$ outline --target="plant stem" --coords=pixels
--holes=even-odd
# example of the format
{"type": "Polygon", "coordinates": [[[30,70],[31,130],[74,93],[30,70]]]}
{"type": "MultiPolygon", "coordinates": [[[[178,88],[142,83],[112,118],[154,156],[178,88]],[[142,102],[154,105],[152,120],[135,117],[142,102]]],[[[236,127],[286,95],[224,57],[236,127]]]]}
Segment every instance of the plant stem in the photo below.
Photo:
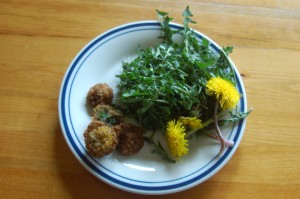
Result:
{"type": "Polygon", "coordinates": [[[221,147],[219,151],[218,156],[219,156],[223,153],[225,146],[225,141],[223,137],[218,124],[217,111],[219,106],[217,105],[219,104],[218,101],[216,101],[214,109],[214,116],[213,114],[214,123],[217,134],[218,137],[220,142],[221,142],[221,147]]]}

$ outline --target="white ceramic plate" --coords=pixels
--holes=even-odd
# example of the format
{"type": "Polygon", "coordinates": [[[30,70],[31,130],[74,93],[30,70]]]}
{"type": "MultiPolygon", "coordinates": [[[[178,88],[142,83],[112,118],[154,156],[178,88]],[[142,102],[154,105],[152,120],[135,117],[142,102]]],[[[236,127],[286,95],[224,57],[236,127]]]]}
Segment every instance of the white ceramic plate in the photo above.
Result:
{"type": "MultiPolygon", "coordinates": [[[[233,155],[239,144],[243,134],[246,122],[245,119],[239,122],[227,127],[223,131],[224,137],[235,142],[234,147],[226,149],[221,157],[217,157],[220,145],[218,142],[206,137],[197,140],[193,140],[190,144],[190,153],[175,164],[167,162],[163,160],[155,154],[150,153],[152,147],[146,144],[138,154],[128,157],[124,157],[116,153],[107,156],[100,159],[94,158],[87,154],[84,141],[83,134],[91,119],[86,107],[86,96],[90,87],[97,83],[108,83],[113,89],[115,94],[117,91],[118,78],[114,76],[120,73],[122,61],[131,59],[137,55],[137,49],[139,45],[143,48],[152,46],[161,41],[157,38],[161,34],[159,21],[141,21],[120,26],[110,30],[98,36],[85,46],[73,60],[65,74],[61,87],[59,99],[59,117],[62,130],[67,143],[75,156],[85,168],[98,178],[107,183],[120,189],[141,194],[150,194],[155,195],[172,193],[188,189],[208,179],[223,167],[233,155]]],[[[240,75],[231,60],[230,60],[235,70],[237,78],[237,86],[239,91],[243,96],[239,102],[237,110],[245,112],[247,108],[246,95],[240,75]]],[[[203,36],[211,42],[211,49],[217,53],[221,48],[214,42],[200,32],[196,32],[201,40],[203,36]]],[[[181,25],[173,23],[170,25],[174,29],[182,29],[181,25]]]]}

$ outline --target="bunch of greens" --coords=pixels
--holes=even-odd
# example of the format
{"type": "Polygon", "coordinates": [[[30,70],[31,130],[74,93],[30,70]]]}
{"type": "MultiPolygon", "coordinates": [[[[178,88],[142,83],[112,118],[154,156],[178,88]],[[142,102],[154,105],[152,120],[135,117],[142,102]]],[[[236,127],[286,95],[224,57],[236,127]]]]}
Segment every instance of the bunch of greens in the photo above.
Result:
{"type": "MultiPolygon", "coordinates": [[[[168,122],[181,117],[197,118],[202,121],[206,121],[205,126],[197,129],[189,129],[194,131],[203,130],[204,127],[211,128],[213,124],[213,116],[219,112],[219,116],[223,116],[224,109],[222,112],[219,107],[215,107],[216,101],[215,96],[209,94],[206,87],[209,80],[216,77],[219,77],[224,80],[235,86],[236,82],[235,73],[228,59],[228,54],[232,52],[233,47],[224,47],[223,51],[215,52],[210,45],[210,42],[204,37],[199,37],[189,26],[190,23],[195,23],[192,19],[192,14],[188,6],[183,13],[183,28],[179,29],[171,28],[170,22],[173,21],[166,12],[156,10],[161,22],[162,35],[161,36],[162,42],[156,46],[145,49],[139,49],[137,58],[130,62],[123,62],[123,72],[117,76],[120,80],[119,88],[121,105],[125,108],[125,112],[132,115],[143,127],[149,130],[165,130],[168,122]],[[180,42],[173,41],[174,35],[179,35],[183,38],[180,42]]],[[[155,146],[154,152],[159,153],[170,160],[167,153],[159,142],[156,144],[152,136],[146,139],[155,146]]],[[[233,115],[233,117],[243,118],[247,115],[233,115]]]]}

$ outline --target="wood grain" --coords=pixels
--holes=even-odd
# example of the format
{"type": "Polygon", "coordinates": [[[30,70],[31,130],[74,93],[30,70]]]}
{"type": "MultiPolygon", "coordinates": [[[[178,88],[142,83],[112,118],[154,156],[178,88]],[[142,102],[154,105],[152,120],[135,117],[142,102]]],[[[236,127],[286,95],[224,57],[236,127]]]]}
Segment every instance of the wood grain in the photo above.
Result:
{"type": "Polygon", "coordinates": [[[267,0],[263,1],[253,0],[246,1],[238,0],[201,0],[177,1],[165,0],[161,1],[151,0],[140,1],[130,0],[126,1],[114,0],[50,0],[46,1],[36,0],[0,0],[0,7],[0,137],[0,198],[100,198],[104,196],[108,198],[150,198],[150,196],[137,195],[116,189],[98,180],[82,167],[72,154],[63,137],[58,120],[58,95],[62,79],[69,64],[78,51],[91,39],[109,29],[127,22],[156,19],[155,8],[170,12],[176,22],[181,23],[181,12],[188,4],[194,14],[194,18],[198,23],[192,27],[207,35],[221,45],[234,45],[235,49],[231,57],[241,73],[247,93],[248,106],[255,109],[248,118],[245,134],[237,151],[225,167],[209,180],[191,189],[179,193],[163,196],[166,198],[300,198],[300,104],[300,0],[267,0]]]}

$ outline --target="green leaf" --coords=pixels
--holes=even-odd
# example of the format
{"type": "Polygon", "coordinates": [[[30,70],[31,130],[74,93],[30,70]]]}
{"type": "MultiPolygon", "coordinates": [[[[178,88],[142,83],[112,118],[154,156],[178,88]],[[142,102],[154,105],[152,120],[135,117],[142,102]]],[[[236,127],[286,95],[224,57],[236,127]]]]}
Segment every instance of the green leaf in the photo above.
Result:
{"type": "Polygon", "coordinates": [[[252,111],[253,110],[252,108],[246,112],[241,112],[237,114],[232,113],[231,111],[229,112],[230,116],[229,118],[221,120],[219,121],[223,121],[225,125],[226,124],[230,122],[236,122],[243,119],[249,115],[252,111]]]}
{"type": "Polygon", "coordinates": [[[202,43],[204,47],[208,48],[209,46],[209,41],[204,37],[202,37],[202,43]]]}
{"type": "Polygon", "coordinates": [[[163,11],[161,11],[157,9],[156,10],[157,13],[160,17],[164,17],[168,15],[169,14],[163,11]]]}
{"type": "Polygon", "coordinates": [[[227,56],[231,53],[233,52],[233,48],[235,47],[231,46],[225,46],[227,47],[223,47],[223,50],[227,56]]]}
{"type": "Polygon", "coordinates": [[[163,159],[172,163],[176,163],[176,161],[172,158],[171,158],[162,145],[158,139],[157,143],[155,142],[153,136],[155,135],[153,134],[149,137],[144,136],[144,140],[150,144],[154,146],[154,147],[151,152],[152,153],[154,153],[160,155],[162,158],[163,159]]]}
{"type": "Polygon", "coordinates": [[[192,17],[193,15],[189,8],[189,7],[188,5],[184,11],[183,10],[182,16],[187,17],[192,17]]]}

